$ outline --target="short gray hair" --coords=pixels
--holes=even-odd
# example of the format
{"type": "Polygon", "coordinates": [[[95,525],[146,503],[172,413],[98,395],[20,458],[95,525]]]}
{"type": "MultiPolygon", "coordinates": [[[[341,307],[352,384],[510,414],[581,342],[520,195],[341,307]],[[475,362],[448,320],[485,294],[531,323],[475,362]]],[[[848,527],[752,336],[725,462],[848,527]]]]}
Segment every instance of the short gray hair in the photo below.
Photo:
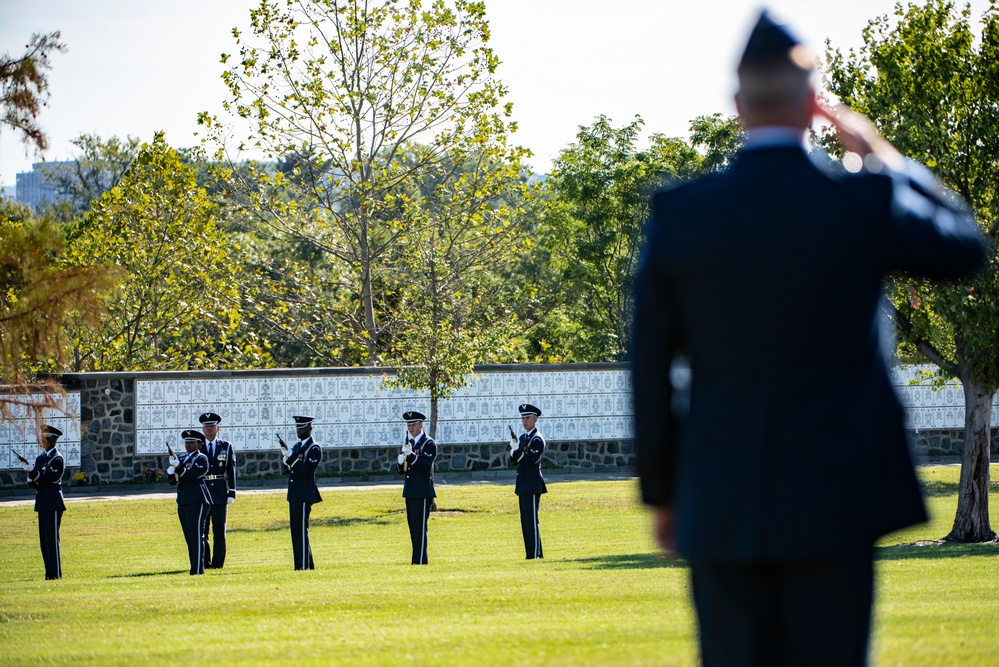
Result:
{"type": "Polygon", "coordinates": [[[739,72],[739,87],[737,95],[744,110],[755,112],[769,112],[781,109],[798,106],[807,100],[812,91],[811,73],[795,67],[745,68],[739,72]]]}

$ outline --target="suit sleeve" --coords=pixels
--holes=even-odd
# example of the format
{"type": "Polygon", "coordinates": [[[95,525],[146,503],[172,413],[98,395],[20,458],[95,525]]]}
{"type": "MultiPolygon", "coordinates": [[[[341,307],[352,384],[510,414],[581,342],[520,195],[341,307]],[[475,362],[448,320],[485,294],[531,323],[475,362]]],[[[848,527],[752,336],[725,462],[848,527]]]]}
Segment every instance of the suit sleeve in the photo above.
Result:
{"type": "Polygon", "coordinates": [[[510,459],[510,465],[518,465],[525,453],[525,444],[526,434],[522,434],[518,440],[518,447],[515,451],[511,452],[510,459]]]}
{"type": "Polygon", "coordinates": [[[302,465],[304,465],[306,470],[313,471],[317,468],[322,459],[322,448],[317,444],[313,443],[307,450],[301,460],[302,465]]]}
{"type": "Polygon", "coordinates": [[[528,444],[525,455],[527,456],[530,463],[536,465],[541,461],[545,447],[545,442],[539,437],[535,436],[531,438],[528,444]]]}
{"type": "Polygon", "coordinates": [[[209,468],[209,462],[207,456],[202,454],[194,457],[190,464],[181,466],[178,472],[181,478],[187,477],[195,479],[199,479],[207,475],[209,468]]]}
{"type": "Polygon", "coordinates": [[[55,456],[43,470],[38,481],[49,483],[56,483],[60,481],[64,473],[65,463],[63,456],[55,456]]]}
{"type": "Polygon", "coordinates": [[[980,230],[969,207],[955,193],[947,192],[924,166],[908,159],[901,170],[890,172],[891,179],[889,248],[891,269],[905,271],[918,276],[934,279],[949,279],[958,278],[980,268],[986,259],[986,246],[980,230]]]}
{"type": "Polygon", "coordinates": [[[410,460],[410,468],[415,471],[426,472],[432,470],[433,464],[437,454],[437,448],[436,444],[433,440],[428,438],[423,444],[421,448],[418,456],[412,454],[410,458],[416,460],[410,460]]]}
{"type": "Polygon", "coordinates": [[[49,460],[42,463],[42,458],[36,459],[35,465],[31,471],[27,474],[28,479],[37,483],[55,483],[61,480],[64,472],[64,468],[65,464],[62,456],[57,456],[49,460]]]}
{"type": "Polygon", "coordinates": [[[236,477],[235,452],[233,447],[230,442],[228,449],[229,450],[227,459],[225,473],[228,489],[227,496],[230,498],[235,498],[236,494],[236,477]]]}
{"type": "Polygon", "coordinates": [[[653,199],[653,216],[648,226],[646,245],[641,255],[634,283],[634,313],[630,359],[632,378],[632,396],[635,425],[636,458],[642,499],[647,505],[670,506],[675,502],[676,452],[679,434],[678,416],[673,413],[673,388],[670,381],[671,366],[682,346],[678,298],[675,279],[662,255],[666,243],[664,226],[659,221],[660,195],[653,199]]]}

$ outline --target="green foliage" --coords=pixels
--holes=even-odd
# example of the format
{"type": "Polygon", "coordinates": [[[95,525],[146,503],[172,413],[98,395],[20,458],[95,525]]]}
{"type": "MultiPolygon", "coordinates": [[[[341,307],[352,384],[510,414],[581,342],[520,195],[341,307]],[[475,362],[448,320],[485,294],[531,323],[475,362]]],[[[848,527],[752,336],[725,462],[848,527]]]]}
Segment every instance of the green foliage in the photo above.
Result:
{"type": "MultiPolygon", "coordinates": [[[[953,2],[933,0],[922,6],[896,6],[894,23],[881,16],[864,29],[864,46],[846,56],[830,47],[827,53],[830,88],[844,103],[872,118],[886,138],[907,155],[926,164],[944,182],[971,204],[984,230],[996,241],[997,187],[999,179],[999,79],[999,19],[994,12],[985,14],[980,44],[976,42],[969,23],[970,8],[956,13],[953,2]]],[[[999,329],[999,274],[994,257],[986,271],[958,283],[940,284],[898,276],[890,284],[889,296],[895,308],[902,342],[938,363],[944,373],[981,386],[991,395],[999,386],[995,338],[999,329]]]]}
{"type": "Polygon", "coordinates": [[[981,39],[977,42],[970,26],[970,7],[956,11],[954,3],[944,0],[929,0],[923,5],[896,5],[894,23],[885,16],[871,21],[863,34],[864,46],[846,56],[829,46],[827,50],[829,89],[850,107],[871,117],[885,137],[905,154],[924,163],[971,205],[985,233],[990,237],[992,255],[986,268],[970,278],[950,283],[933,283],[900,275],[892,277],[887,288],[904,356],[920,353],[940,368],[941,376],[958,377],[964,386],[966,399],[966,444],[962,463],[961,500],[950,539],[961,541],[993,540],[988,513],[988,467],[992,397],[999,386],[999,266],[996,255],[998,235],[996,189],[999,185],[999,74],[999,8],[994,0],[982,19],[981,39]]]}
{"type": "Polygon", "coordinates": [[[23,55],[15,57],[6,52],[0,55],[0,127],[12,128],[24,143],[32,145],[39,151],[46,150],[48,143],[47,137],[37,122],[37,118],[48,97],[48,70],[52,67],[48,59],[53,53],[64,52],[67,47],[59,41],[61,33],[57,31],[47,34],[33,34],[23,55]]]}
{"type": "Polygon", "coordinates": [[[132,136],[122,140],[115,136],[105,140],[95,134],[83,134],[70,141],[78,149],[71,159],[72,164],[67,168],[63,167],[56,169],[42,166],[43,180],[54,186],[63,199],[55,204],[50,204],[52,215],[67,221],[88,211],[91,203],[116,186],[137,154],[140,140],[132,136]]]}
{"type": "Polygon", "coordinates": [[[216,225],[217,208],[197,184],[195,171],[158,133],[151,144],[144,144],[117,186],[97,200],[72,232],[67,259],[69,266],[85,266],[98,262],[116,265],[125,277],[119,289],[103,296],[107,314],[97,327],[81,327],[76,331],[74,369],[94,371],[151,370],[234,367],[266,365],[266,357],[252,335],[242,330],[239,295],[228,253],[239,249],[231,246],[216,225]]]}
{"type": "Polygon", "coordinates": [[[530,245],[523,226],[534,198],[533,189],[520,175],[517,162],[508,162],[499,150],[484,150],[461,165],[449,165],[431,181],[397,194],[400,218],[408,222],[394,267],[392,288],[400,297],[399,325],[393,333],[390,358],[400,366],[397,384],[429,392],[431,401],[430,432],[435,430],[437,401],[465,385],[473,367],[505,344],[515,329],[514,315],[509,305],[516,287],[497,273],[517,260],[530,245]]]}
{"type": "Polygon", "coordinates": [[[224,174],[233,200],[256,225],[250,231],[263,240],[255,247],[278,255],[259,255],[255,270],[270,280],[260,301],[271,305],[262,322],[309,357],[310,364],[381,363],[400,337],[414,337],[425,321],[405,317],[407,297],[399,288],[409,267],[416,278],[434,273],[433,268],[400,266],[400,248],[425,242],[432,219],[464,199],[466,219],[486,231],[506,198],[517,196],[522,149],[507,146],[507,135],[514,130],[509,105],[501,105],[506,91],[494,74],[499,61],[487,46],[489,30],[482,3],[457,0],[453,3],[389,0],[378,2],[311,0],[304,2],[263,2],[251,12],[251,34],[234,31],[240,53],[222,56],[228,68],[223,76],[232,96],[225,107],[251,126],[248,139],[234,147],[224,145],[229,131],[215,118],[202,113],[200,121],[219,146],[218,160],[229,160],[227,149],[257,148],[280,163],[278,170],[252,170],[240,175],[234,167],[224,174]],[[481,163],[480,174],[492,182],[473,183],[459,167],[481,163]]]}
{"type": "Polygon", "coordinates": [[[561,152],[547,181],[551,203],[542,232],[548,267],[537,272],[542,280],[552,281],[548,289],[539,289],[539,326],[531,333],[534,358],[544,361],[610,361],[623,359],[628,341],[631,308],[631,276],[636,263],[648,210],[648,198],[657,188],[725,168],[740,144],[742,132],[736,120],[716,115],[696,118],[691,124],[690,141],[652,133],[644,150],[637,145],[643,122],[639,117],[623,127],[614,127],[610,119],[600,115],[591,126],[581,126],[576,142],[561,152]]]}
{"type": "Polygon", "coordinates": [[[32,381],[38,370],[56,370],[65,353],[67,342],[65,327],[75,314],[86,321],[94,322],[99,314],[97,294],[108,287],[112,279],[108,272],[96,265],[70,267],[60,266],[63,244],[52,221],[47,218],[35,218],[29,208],[7,200],[0,200],[0,385],[16,385],[32,381]]]}

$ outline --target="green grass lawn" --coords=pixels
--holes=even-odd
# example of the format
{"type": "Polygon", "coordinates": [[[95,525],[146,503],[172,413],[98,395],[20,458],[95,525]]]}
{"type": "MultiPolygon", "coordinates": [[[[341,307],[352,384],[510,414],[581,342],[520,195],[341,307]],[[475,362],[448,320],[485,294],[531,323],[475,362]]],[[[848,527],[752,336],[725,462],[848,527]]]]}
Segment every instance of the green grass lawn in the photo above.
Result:
{"type": "MultiPolygon", "coordinates": [[[[186,553],[173,498],[73,502],[63,518],[63,581],[45,582],[32,507],[0,504],[0,566],[5,574],[0,589],[0,665],[69,664],[101,665],[147,664],[446,665],[697,665],[696,632],[683,561],[658,557],[649,534],[649,515],[637,503],[634,482],[554,482],[542,501],[541,526],[546,559],[525,562],[513,485],[438,486],[440,512],[430,517],[430,566],[409,566],[410,548],[400,489],[327,490],[312,514],[312,543],[317,571],[294,572],[284,493],[242,494],[230,508],[228,557],[225,570],[189,577],[186,553]]],[[[957,467],[926,468],[933,523],[888,537],[879,550],[879,588],[872,662],[876,665],[995,665],[999,659],[999,545],[910,547],[898,545],[947,534],[956,504],[957,467]]],[[[991,497],[993,527],[999,526],[999,492],[991,497]]]]}

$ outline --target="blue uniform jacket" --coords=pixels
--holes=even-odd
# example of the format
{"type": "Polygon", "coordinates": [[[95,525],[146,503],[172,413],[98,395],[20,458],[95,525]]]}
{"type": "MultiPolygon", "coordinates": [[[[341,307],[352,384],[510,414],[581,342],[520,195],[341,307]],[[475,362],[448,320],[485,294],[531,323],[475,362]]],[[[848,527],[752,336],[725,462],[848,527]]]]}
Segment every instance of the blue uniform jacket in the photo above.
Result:
{"type": "Polygon", "coordinates": [[[412,445],[413,453],[408,456],[405,465],[398,465],[398,472],[406,476],[403,491],[403,498],[436,498],[433,480],[433,467],[437,454],[437,447],[435,441],[422,432],[412,445]]]}
{"type": "Polygon", "coordinates": [[[45,511],[64,511],[65,507],[61,484],[65,468],[64,456],[54,447],[40,454],[36,459],[32,470],[27,473],[29,485],[36,489],[34,508],[36,512],[45,511]]]}
{"type": "Polygon", "coordinates": [[[170,483],[177,486],[177,505],[202,504],[209,504],[210,500],[206,486],[205,479],[209,466],[207,457],[201,450],[181,455],[178,459],[179,463],[175,468],[177,479],[170,475],[170,483]]]}
{"type": "Polygon", "coordinates": [[[292,447],[285,469],[289,474],[287,502],[302,502],[310,504],[323,502],[315,481],[315,471],[322,459],[322,447],[310,437],[305,442],[299,441],[292,447]]]}
{"type": "Polygon", "coordinates": [[[541,470],[541,465],[546,444],[538,429],[534,428],[531,432],[520,435],[518,440],[519,446],[511,455],[511,464],[517,464],[517,475],[515,487],[515,495],[537,495],[547,493],[547,488],[541,470]]]}
{"type": "MultiPolygon", "coordinates": [[[[236,478],[235,453],[231,444],[223,440],[215,440],[213,456],[209,457],[209,468],[206,478],[206,482],[211,504],[226,504],[228,498],[235,498],[236,492],[235,488],[236,478]]],[[[208,456],[208,448],[207,443],[199,449],[208,456]]]]}
{"type": "Polygon", "coordinates": [[[675,507],[677,548],[686,557],[734,562],[778,562],[867,548],[881,535],[927,519],[906,441],[902,409],[892,389],[881,339],[883,280],[894,271],[934,279],[957,278],[981,266],[986,247],[972,216],[956,197],[947,197],[924,168],[911,163],[902,171],[848,173],[819,168],[800,145],[782,145],[744,150],[727,171],[654,195],[644,251],[635,278],[632,366],[637,461],[643,499],[651,505],[675,507]],[[691,382],[687,408],[674,401],[669,368],[678,359],[689,359],[691,382]]]}

